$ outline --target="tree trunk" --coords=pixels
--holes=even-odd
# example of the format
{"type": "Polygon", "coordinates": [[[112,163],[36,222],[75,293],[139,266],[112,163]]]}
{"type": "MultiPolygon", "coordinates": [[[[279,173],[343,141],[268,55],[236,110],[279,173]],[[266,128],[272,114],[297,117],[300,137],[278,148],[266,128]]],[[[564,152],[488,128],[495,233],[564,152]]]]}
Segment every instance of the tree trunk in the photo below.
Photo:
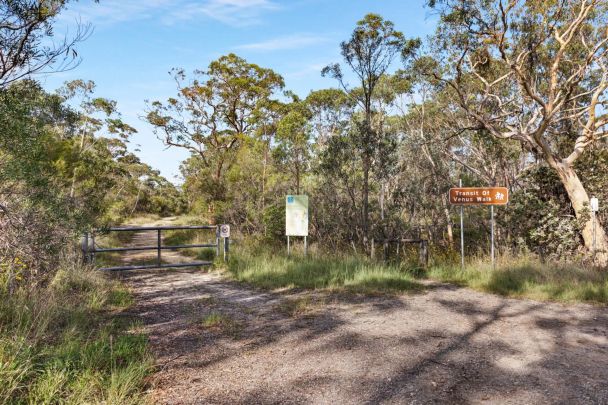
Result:
{"type": "Polygon", "coordinates": [[[295,166],[296,166],[296,195],[300,195],[300,166],[298,161],[295,166]]]}
{"type": "Polygon", "coordinates": [[[264,154],[263,165],[262,181],[261,200],[261,205],[260,203],[261,208],[259,216],[259,220],[263,228],[263,232],[264,236],[267,236],[267,227],[265,222],[263,218],[265,211],[265,204],[266,182],[266,176],[268,160],[268,151],[269,147],[265,142],[264,154]]]}
{"type": "Polygon", "coordinates": [[[584,221],[582,232],[584,243],[587,250],[595,255],[595,263],[603,267],[608,266],[608,242],[606,234],[600,222],[596,219],[594,231],[592,214],[590,211],[590,200],[588,194],[573,167],[563,162],[553,162],[553,166],[566,190],[577,218],[580,221],[584,221]],[[594,240],[595,242],[595,252],[594,249],[594,240]]]}
{"type": "Polygon", "coordinates": [[[452,222],[450,214],[449,207],[447,199],[447,195],[444,193],[442,196],[442,203],[444,214],[446,219],[447,227],[447,236],[450,249],[453,249],[454,245],[453,233],[453,229],[452,222]]]}
{"type": "Polygon", "coordinates": [[[369,157],[364,156],[363,161],[363,215],[362,222],[363,240],[366,251],[369,237],[369,176],[370,168],[369,157]]]}

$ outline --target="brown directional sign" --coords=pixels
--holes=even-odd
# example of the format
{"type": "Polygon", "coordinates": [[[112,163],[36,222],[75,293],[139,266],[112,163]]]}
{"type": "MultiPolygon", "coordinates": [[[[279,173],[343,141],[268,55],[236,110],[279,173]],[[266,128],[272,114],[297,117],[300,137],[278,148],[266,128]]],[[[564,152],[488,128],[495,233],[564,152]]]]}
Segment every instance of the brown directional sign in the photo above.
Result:
{"type": "Polygon", "coordinates": [[[503,187],[461,187],[459,188],[451,188],[449,191],[449,199],[451,204],[458,205],[507,205],[509,198],[509,193],[507,188],[503,187]]]}

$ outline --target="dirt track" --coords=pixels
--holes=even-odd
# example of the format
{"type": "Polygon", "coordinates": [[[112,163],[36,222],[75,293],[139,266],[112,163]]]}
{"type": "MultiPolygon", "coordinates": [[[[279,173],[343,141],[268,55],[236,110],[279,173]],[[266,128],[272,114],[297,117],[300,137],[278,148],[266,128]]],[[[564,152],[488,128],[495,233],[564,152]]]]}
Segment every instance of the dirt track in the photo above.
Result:
{"type": "Polygon", "coordinates": [[[137,298],[133,313],[144,322],[159,367],[151,382],[151,396],[155,403],[183,404],[236,403],[398,403],[601,404],[608,404],[608,314],[606,309],[583,305],[569,306],[508,299],[441,284],[430,284],[424,293],[399,297],[346,297],[315,295],[311,302],[322,302],[303,314],[292,314],[287,304],[294,296],[259,292],[225,280],[220,275],[193,270],[131,272],[124,277],[137,298]],[[210,313],[222,314],[230,321],[226,327],[204,327],[201,321],[210,313]]]}

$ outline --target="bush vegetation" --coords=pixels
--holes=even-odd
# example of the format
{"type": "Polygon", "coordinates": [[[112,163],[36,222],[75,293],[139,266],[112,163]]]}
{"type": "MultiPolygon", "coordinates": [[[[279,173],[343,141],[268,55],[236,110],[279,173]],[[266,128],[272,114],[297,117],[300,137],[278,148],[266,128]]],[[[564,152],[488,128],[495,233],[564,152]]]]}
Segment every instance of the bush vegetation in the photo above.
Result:
{"type": "Polygon", "coordinates": [[[120,404],[139,403],[144,402],[143,390],[145,378],[150,372],[152,363],[147,350],[147,339],[135,322],[121,314],[132,302],[130,294],[120,283],[108,279],[96,271],[71,264],[64,264],[47,287],[28,291],[22,289],[9,296],[5,290],[0,293],[0,402],[9,404],[30,403],[64,403],[73,404],[96,403],[120,404]]]}

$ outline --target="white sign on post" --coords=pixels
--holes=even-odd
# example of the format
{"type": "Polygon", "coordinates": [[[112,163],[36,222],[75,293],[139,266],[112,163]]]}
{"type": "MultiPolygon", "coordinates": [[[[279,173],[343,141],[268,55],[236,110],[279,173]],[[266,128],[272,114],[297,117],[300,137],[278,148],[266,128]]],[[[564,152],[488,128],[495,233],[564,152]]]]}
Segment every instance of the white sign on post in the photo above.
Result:
{"type": "Polygon", "coordinates": [[[220,237],[223,238],[229,238],[230,236],[230,226],[226,224],[220,226],[220,237]]]}
{"type": "Polygon", "coordinates": [[[598,198],[594,197],[590,199],[590,207],[592,212],[598,212],[599,210],[599,202],[598,198]]]}
{"type": "Polygon", "coordinates": [[[286,236],[308,236],[308,196],[304,195],[288,195],[286,198],[286,236]]]}

